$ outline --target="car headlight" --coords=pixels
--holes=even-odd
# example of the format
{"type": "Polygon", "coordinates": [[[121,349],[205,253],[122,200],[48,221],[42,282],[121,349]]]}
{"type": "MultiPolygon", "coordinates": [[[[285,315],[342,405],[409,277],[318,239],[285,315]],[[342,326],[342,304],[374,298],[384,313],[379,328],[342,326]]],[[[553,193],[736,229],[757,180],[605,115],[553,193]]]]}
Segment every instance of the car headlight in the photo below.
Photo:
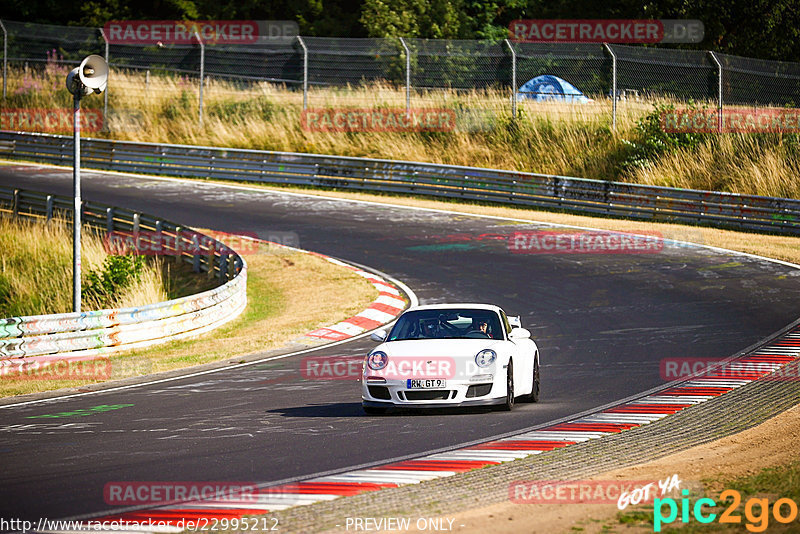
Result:
{"type": "Polygon", "coordinates": [[[481,351],[476,355],[475,360],[476,364],[480,367],[487,367],[495,361],[497,356],[495,351],[490,349],[486,349],[481,351]]]}
{"type": "Polygon", "coordinates": [[[380,351],[376,351],[368,355],[367,364],[370,369],[375,370],[380,370],[384,368],[388,363],[389,358],[387,354],[380,351]]]}

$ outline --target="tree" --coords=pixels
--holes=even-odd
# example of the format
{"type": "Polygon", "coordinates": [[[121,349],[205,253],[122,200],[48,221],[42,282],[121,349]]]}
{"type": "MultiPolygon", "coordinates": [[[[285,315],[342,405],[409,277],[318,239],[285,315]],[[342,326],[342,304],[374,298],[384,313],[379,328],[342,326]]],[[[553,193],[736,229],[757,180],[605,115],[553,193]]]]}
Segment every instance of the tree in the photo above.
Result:
{"type": "Polygon", "coordinates": [[[463,20],[463,0],[434,0],[430,1],[422,0],[364,0],[360,22],[365,27],[368,37],[411,37],[440,39],[445,38],[454,39],[462,36],[461,32],[463,20]]]}
{"type": "Polygon", "coordinates": [[[83,3],[65,2],[61,0],[5,0],[2,18],[16,21],[101,27],[109,20],[141,19],[158,20],[170,19],[207,20],[289,20],[297,22],[302,35],[336,37],[375,37],[398,36],[428,38],[497,40],[507,37],[508,24],[515,19],[700,19],[705,25],[705,40],[697,45],[678,45],[683,48],[706,49],[744,56],[800,62],[800,11],[795,0],[652,0],[646,1],[620,0],[611,4],[588,0],[269,0],[144,0],[137,2],[122,0],[87,0],[83,3]]]}

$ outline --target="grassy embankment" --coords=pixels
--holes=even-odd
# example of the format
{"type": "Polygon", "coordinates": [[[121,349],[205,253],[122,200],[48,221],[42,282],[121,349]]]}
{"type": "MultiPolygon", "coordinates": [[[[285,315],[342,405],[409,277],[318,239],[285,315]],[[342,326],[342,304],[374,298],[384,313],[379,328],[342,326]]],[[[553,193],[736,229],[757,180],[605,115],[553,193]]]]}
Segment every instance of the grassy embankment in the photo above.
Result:
{"type": "MultiPolygon", "coordinates": [[[[208,78],[204,93],[204,125],[198,128],[197,82],[183,78],[151,75],[146,86],[144,74],[113,70],[109,85],[109,132],[86,134],[127,140],[193,144],[387,158],[489,167],[682,187],[800,198],[800,142],[798,135],[758,134],[664,134],[657,125],[658,109],[671,106],[683,108],[691,104],[660,99],[619,101],[617,133],[610,129],[610,100],[601,97],[595,102],[582,105],[520,103],[520,121],[509,120],[509,95],[493,90],[455,94],[435,91],[416,96],[411,105],[417,108],[444,107],[473,114],[471,131],[407,133],[368,132],[364,133],[313,132],[301,128],[302,93],[267,83],[243,84],[208,78]]],[[[69,108],[71,100],[63,85],[65,69],[52,65],[40,73],[10,69],[8,108],[69,108]]],[[[405,92],[385,85],[311,89],[309,107],[405,108],[405,92]]],[[[102,107],[102,98],[94,96],[84,99],[83,107],[102,107]]]]}
{"type": "MultiPolygon", "coordinates": [[[[45,223],[35,220],[0,217],[0,317],[64,313],[72,311],[72,242],[71,225],[58,219],[45,223]]],[[[118,308],[155,303],[210,287],[207,279],[188,275],[174,265],[154,256],[147,261],[130,261],[130,257],[108,257],[104,248],[102,236],[89,230],[82,233],[81,259],[82,263],[83,310],[118,308]]]]}

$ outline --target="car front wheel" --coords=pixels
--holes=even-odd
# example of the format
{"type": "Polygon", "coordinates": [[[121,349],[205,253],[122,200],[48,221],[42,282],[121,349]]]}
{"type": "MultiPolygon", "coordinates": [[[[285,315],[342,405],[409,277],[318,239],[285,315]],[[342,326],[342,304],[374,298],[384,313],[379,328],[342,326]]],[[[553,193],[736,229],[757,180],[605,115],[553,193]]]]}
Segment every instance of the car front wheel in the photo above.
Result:
{"type": "Polygon", "coordinates": [[[510,359],[507,366],[506,387],[507,391],[504,403],[500,406],[503,411],[511,411],[513,408],[515,399],[513,373],[513,363],[510,359]]]}

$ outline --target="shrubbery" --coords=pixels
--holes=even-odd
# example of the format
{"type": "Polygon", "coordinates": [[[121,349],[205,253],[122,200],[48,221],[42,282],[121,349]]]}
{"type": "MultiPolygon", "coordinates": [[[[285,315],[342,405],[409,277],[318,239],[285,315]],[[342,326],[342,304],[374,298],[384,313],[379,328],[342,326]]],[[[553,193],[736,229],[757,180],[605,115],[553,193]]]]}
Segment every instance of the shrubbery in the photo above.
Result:
{"type": "MultiPolygon", "coordinates": [[[[655,103],[652,111],[639,119],[635,128],[633,140],[622,139],[623,144],[627,146],[627,153],[622,163],[622,170],[627,171],[633,168],[651,167],[660,157],[681,149],[692,149],[708,140],[709,134],[697,133],[672,133],[663,131],[661,120],[664,114],[675,113],[675,104],[665,104],[655,103]]],[[[690,100],[688,108],[692,110],[700,109],[690,100]]]]}
{"type": "Polygon", "coordinates": [[[82,287],[82,299],[94,309],[110,308],[119,292],[141,278],[145,265],[145,258],[141,256],[107,256],[100,269],[89,271],[82,287]]]}

